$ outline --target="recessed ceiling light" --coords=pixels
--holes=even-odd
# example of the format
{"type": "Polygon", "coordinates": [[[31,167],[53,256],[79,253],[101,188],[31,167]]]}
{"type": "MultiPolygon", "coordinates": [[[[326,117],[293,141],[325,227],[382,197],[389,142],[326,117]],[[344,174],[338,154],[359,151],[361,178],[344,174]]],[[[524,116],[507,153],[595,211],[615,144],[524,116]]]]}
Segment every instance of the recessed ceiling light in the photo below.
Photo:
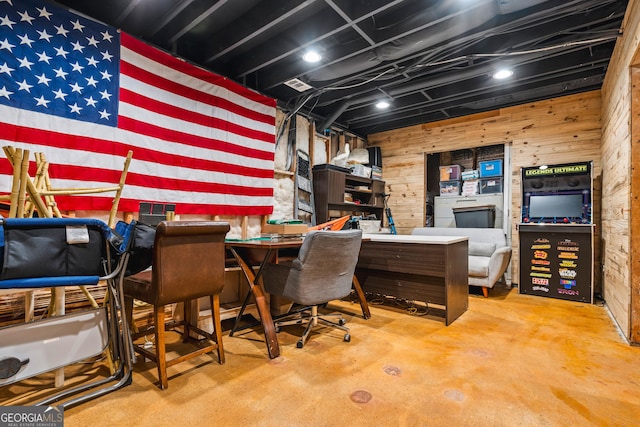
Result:
{"type": "Polygon", "coordinates": [[[322,58],[320,54],[318,52],[314,51],[307,51],[303,56],[303,58],[306,62],[313,63],[319,62],[322,58]]]}
{"type": "Polygon", "coordinates": [[[379,102],[375,104],[376,108],[381,109],[385,109],[389,107],[391,105],[386,101],[379,101],[379,102]]]}
{"type": "Polygon", "coordinates": [[[501,69],[494,73],[493,76],[494,79],[504,79],[508,78],[512,76],[514,72],[512,70],[506,69],[501,69]]]}

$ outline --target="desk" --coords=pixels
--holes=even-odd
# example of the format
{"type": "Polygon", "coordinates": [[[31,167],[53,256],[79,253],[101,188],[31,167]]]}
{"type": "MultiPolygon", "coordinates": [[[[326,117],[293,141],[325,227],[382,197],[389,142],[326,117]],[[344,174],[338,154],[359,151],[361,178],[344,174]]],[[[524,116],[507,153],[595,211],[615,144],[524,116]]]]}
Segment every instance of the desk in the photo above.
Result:
{"type": "Polygon", "coordinates": [[[468,306],[468,248],[467,237],[447,236],[425,236],[364,234],[356,272],[364,291],[445,306],[444,318],[447,326],[467,310],[468,306]]]}
{"type": "MultiPolygon", "coordinates": [[[[281,240],[260,240],[226,241],[226,247],[231,251],[247,280],[251,291],[244,300],[243,305],[238,313],[233,330],[237,329],[238,324],[251,295],[254,297],[256,306],[264,331],[269,358],[275,358],[280,355],[280,351],[272,316],[267,302],[266,294],[259,280],[265,263],[277,261],[279,251],[285,249],[299,249],[303,242],[303,238],[290,238],[281,240]],[[256,273],[252,267],[259,264],[259,268],[256,273]]],[[[353,277],[353,286],[359,300],[365,320],[371,316],[364,293],[357,278],[353,277]]]]}

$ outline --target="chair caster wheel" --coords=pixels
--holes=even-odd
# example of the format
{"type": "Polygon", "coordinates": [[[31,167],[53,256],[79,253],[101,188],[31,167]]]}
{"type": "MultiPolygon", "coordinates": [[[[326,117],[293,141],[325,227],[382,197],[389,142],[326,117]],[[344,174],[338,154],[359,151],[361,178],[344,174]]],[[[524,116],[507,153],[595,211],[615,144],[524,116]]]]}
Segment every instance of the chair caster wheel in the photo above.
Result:
{"type": "Polygon", "coordinates": [[[350,334],[345,334],[343,339],[344,339],[345,342],[349,342],[351,341],[351,337],[350,334]]]}
{"type": "Polygon", "coordinates": [[[305,343],[301,340],[299,340],[296,345],[298,349],[299,348],[303,348],[304,344],[305,343]]]}
{"type": "Polygon", "coordinates": [[[342,326],[346,324],[346,320],[344,318],[340,318],[338,322],[339,325],[342,326]]]}

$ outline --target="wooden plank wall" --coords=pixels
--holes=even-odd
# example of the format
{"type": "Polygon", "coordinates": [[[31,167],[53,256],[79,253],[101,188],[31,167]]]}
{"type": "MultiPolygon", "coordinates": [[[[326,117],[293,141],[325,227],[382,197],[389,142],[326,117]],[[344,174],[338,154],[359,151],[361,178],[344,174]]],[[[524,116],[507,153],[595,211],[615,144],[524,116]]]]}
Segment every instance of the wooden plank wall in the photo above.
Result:
{"type": "Polygon", "coordinates": [[[625,271],[629,272],[630,283],[619,283],[624,291],[628,289],[629,301],[627,302],[629,323],[628,335],[631,342],[640,343],[640,245],[633,243],[632,236],[640,236],[640,222],[632,220],[634,212],[640,212],[640,174],[640,66],[637,61],[631,69],[631,90],[632,96],[630,137],[633,142],[630,148],[630,171],[629,178],[630,182],[629,233],[625,241],[629,246],[628,265],[625,265],[625,271]]]}
{"type": "Polygon", "coordinates": [[[623,35],[619,38],[610,62],[602,89],[602,139],[603,195],[602,224],[604,295],[608,307],[623,333],[631,342],[640,343],[640,262],[638,255],[640,249],[638,225],[632,229],[632,203],[637,208],[639,204],[637,200],[640,189],[637,166],[640,161],[640,154],[637,115],[640,111],[638,97],[638,82],[637,69],[630,73],[630,66],[640,63],[637,52],[640,44],[640,7],[637,1],[630,0],[623,24],[623,35]],[[634,130],[633,136],[630,127],[633,122],[634,130]]]}
{"type": "MultiPolygon", "coordinates": [[[[513,226],[511,232],[514,255],[512,261],[512,283],[518,283],[518,238],[515,225],[520,221],[521,191],[520,185],[520,167],[547,164],[557,164],[582,161],[593,161],[595,182],[594,201],[595,222],[599,225],[601,161],[600,145],[601,133],[600,119],[601,99],[599,90],[585,93],[557,98],[434,123],[420,125],[369,135],[368,146],[380,146],[383,159],[383,178],[391,195],[389,202],[397,229],[400,234],[409,234],[413,228],[422,225],[425,206],[425,153],[432,153],[499,144],[511,144],[511,169],[505,172],[505,178],[512,181],[512,203],[510,215],[513,226]]],[[[600,247],[596,241],[596,251],[600,247]]]]}

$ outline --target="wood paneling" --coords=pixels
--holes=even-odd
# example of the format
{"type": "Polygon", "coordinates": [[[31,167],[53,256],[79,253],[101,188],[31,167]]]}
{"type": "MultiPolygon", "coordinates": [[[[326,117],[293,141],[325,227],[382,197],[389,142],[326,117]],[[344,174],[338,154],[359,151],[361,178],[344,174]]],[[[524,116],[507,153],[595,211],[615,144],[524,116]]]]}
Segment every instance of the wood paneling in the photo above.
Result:
{"type": "MultiPolygon", "coordinates": [[[[593,161],[595,182],[594,200],[596,213],[600,211],[601,139],[601,124],[600,119],[601,99],[599,90],[585,93],[531,103],[480,114],[433,123],[426,124],[369,135],[368,142],[370,146],[380,146],[383,157],[383,176],[390,194],[389,204],[392,210],[396,228],[400,234],[409,234],[414,227],[423,226],[425,203],[425,154],[500,144],[511,144],[511,169],[504,172],[506,177],[512,180],[512,203],[510,214],[513,226],[511,235],[514,252],[511,282],[518,283],[518,238],[515,226],[520,220],[521,191],[520,186],[520,167],[583,161],[593,161]]],[[[596,252],[600,248],[596,240],[596,252]]]]}
{"type": "Polygon", "coordinates": [[[601,92],[603,106],[601,114],[602,130],[602,222],[603,268],[604,296],[608,307],[623,333],[632,342],[640,343],[640,302],[638,297],[639,287],[637,282],[640,275],[637,252],[640,245],[638,241],[640,230],[634,225],[632,230],[631,207],[638,204],[636,199],[640,189],[639,177],[631,164],[639,161],[640,153],[637,142],[633,143],[640,135],[631,136],[631,123],[636,122],[640,107],[631,94],[638,93],[637,88],[632,89],[632,85],[637,86],[637,75],[631,80],[636,71],[630,73],[630,66],[639,62],[633,58],[638,52],[640,25],[640,9],[637,2],[631,1],[625,17],[623,36],[618,39],[601,92]]]}
{"type": "MultiPolygon", "coordinates": [[[[413,227],[422,225],[424,214],[424,154],[497,144],[511,144],[511,169],[504,173],[513,180],[511,218],[514,225],[519,221],[521,195],[519,169],[524,166],[594,160],[594,222],[598,225],[596,241],[596,290],[600,285],[607,305],[622,332],[631,342],[640,343],[640,222],[632,220],[632,213],[640,210],[640,77],[632,66],[640,67],[640,7],[636,1],[630,1],[624,22],[622,34],[617,43],[601,91],[552,99],[454,119],[369,135],[368,144],[381,147],[384,160],[384,174],[391,197],[389,201],[397,228],[402,233],[409,233],[413,227]]],[[[518,247],[517,233],[513,225],[512,238],[515,258],[512,264],[512,279],[517,283],[518,247]]]]}
{"type": "MultiPolygon", "coordinates": [[[[640,212],[640,65],[635,65],[631,70],[632,91],[631,122],[631,154],[630,158],[631,170],[630,177],[631,181],[630,196],[630,212],[634,213],[640,212]]],[[[631,281],[630,286],[630,329],[629,334],[631,342],[640,343],[640,245],[631,243],[629,256],[630,274],[631,281]]],[[[634,243],[635,237],[640,236],[640,222],[631,220],[630,223],[630,239],[627,240],[634,243]]]]}

